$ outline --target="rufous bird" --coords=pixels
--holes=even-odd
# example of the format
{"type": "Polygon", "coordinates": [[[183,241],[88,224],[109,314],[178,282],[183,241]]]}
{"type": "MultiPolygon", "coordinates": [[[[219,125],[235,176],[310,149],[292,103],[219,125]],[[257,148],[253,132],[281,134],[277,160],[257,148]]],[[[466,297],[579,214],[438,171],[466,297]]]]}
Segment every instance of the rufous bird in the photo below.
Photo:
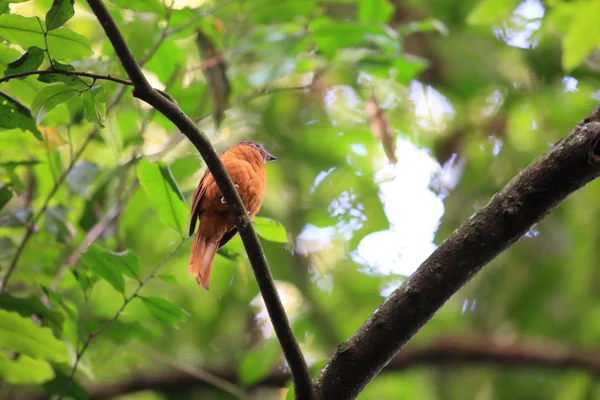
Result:
{"type": "MultiPolygon", "coordinates": [[[[217,250],[223,246],[238,233],[229,213],[227,205],[211,173],[207,169],[193,195],[192,200],[191,219],[189,232],[191,237],[194,233],[197,220],[200,222],[198,232],[193,242],[188,268],[188,272],[196,278],[197,283],[208,291],[210,275],[217,250]]],[[[267,181],[265,166],[267,162],[277,160],[275,156],[271,155],[260,143],[252,141],[241,141],[224,153],[220,157],[234,184],[251,219],[260,210],[265,196],[267,181]]]]}

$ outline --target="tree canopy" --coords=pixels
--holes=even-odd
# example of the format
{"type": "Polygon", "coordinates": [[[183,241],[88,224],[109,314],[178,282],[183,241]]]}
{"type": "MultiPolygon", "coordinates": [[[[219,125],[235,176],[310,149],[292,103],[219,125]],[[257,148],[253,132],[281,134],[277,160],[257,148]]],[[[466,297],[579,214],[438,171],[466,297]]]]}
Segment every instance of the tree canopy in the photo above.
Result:
{"type": "MultiPolygon", "coordinates": [[[[294,399],[304,359],[320,399],[335,375],[356,377],[357,388],[342,398],[451,400],[474,399],[600,399],[595,377],[600,370],[598,258],[600,233],[592,222],[600,215],[597,136],[600,132],[598,61],[600,0],[562,1],[514,0],[279,0],[0,0],[0,295],[0,399],[294,399]],[[267,165],[268,187],[263,207],[251,226],[240,219],[240,234],[218,252],[207,293],[186,273],[191,241],[188,233],[191,197],[207,166],[221,174],[211,146],[220,154],[240,140],[260,141],[278,160],[267,165]],[[286,319],[273,318],[273,282],[301,352],[291,361],[286,319]],[[398,343],[369,343],[369,329],[387,332],[398,343]],[[477,273],[481,267],[526,232],[524,237],[477,273]],[[558,205],[548,217],[528,228],[558,205]]],[[[231,182],[220,179],[226,197],[235,196],[231,182]]],[[[233,201],[232,213],[244,216],[233,201]]]]}

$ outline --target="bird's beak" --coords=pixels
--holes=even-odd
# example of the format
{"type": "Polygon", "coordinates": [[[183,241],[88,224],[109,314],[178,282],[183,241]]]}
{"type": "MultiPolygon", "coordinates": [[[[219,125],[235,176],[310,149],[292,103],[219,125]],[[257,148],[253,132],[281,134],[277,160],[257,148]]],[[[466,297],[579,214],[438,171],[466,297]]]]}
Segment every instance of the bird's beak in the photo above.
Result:
{"type": "Polygon", "coordinates": [[[272,161],[274,161],[278,159],[278,158],[269,153],[267,153],[267,162],[272,161]]]}

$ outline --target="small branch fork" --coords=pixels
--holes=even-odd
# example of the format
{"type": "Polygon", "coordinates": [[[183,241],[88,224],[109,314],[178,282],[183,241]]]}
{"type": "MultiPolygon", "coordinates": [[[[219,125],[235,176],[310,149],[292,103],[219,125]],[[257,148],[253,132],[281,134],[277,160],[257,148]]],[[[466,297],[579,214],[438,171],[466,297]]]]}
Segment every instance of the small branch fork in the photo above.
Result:
{"type": "Polygon", "coordinates": [[[246,212],[242,202],[223,164],[206,136],[181,109],[167,98],[151,87],[110,14],[101,0],[86,0],[106,33],[133,85],[133,95],[151,105],[171,121],[196,147],[207,165],[228,205],[245,247],[271,320],[292,374],[297,398],[304,400],[314,399],[314,389],[311,382],[307,366],[298,343],[295,338],[288,319],[274,284],[263,250],[246,212]]]}

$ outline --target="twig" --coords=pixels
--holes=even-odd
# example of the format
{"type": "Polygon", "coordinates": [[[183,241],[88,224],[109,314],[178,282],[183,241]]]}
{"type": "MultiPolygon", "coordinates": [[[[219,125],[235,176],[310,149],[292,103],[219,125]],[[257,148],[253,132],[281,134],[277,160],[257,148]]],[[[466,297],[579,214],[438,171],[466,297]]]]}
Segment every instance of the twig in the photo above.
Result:
{"type": "MultiPolygon", "coordinates": [[[[29,71],[16,74],[8,75],[0,79],[0,84],[13,79],[22,78],[33,75],[40,75],[57,74],[71,76],[85,77],[92,78],[95,80],[105,80],[115,82],[127,86],[135,86],[132,82],[128,80],[111,76],[112,75],[104,75],[92,73],[76,71],[52,70],[37,70],[35,71],[29,71]]],[[[174,100],[172,96],[164,91],[157,89],[153,89],[169,100],[173,102],[174,100]]]]}
{"type": "Polygon", "coordinates": [[[223,391],[232,395],[241,400],[248,400],[248,396],[240,387],[212,372],[170,357],[155,350],[149,347],[133,344],[133,346],[138,348],[139,352],[144,355],[157,360],[162,364],[170,365],[172,367],[198,380],[203,381],[223,391]]]}
{"type": "Polygon", "coordinates": [[[338,349],[316,379],[318,399],[353,399],[394,356],[399,349],[423,326],[444,303],[451,296],[486,264],[525,234],[531,226],[545,216],[571,193],[600,175],[600,106],[591,115],[580,123],[565,137],[558,142],[547,152],[523,170],[497,194],[492,199],[488,205],[481,209],[452,234],[400,287],[395,290],[352,337],[338,349]]]}
{"type": "Polygon", "coordinates": [[[303,355],[291,329],[288,319],[276,289],[261,245],[249,219],[243,204],[223,164],[205,134],[198,129],[190,118],[175,104],[167,100],[151,87],[134,58],[115,22],[101,0],[87,0],[88,4],[98,19],[114,48],[116,53],[129,77],[134,84],[133,95],[153,106],[179,128],[197,148],[214,178],[229,207],[230,212],[244,244],[270,317],[280,343],[291,370],[298,399],[309,400],[314,398],[314,391],[303,355]]]}
{"type": "Polygon", "coordinates": [[[139,292],[149,280],[153,279],[158,270],[171,259],[174,254],[179,250],[188,239],[183,239],[160,263],[156,265],[149,275],[143,280],[138,283],[138,286],[130,296],[125,298],[123,303],[112,318],[107,321],[96,331],[88,335],[88,336],[81,349],[77,352],[74,364],[69,375],[68,380],[59,397],[58,400],[62,399],[72,383],[74,376],[77,372],[78,366],[84,353],[89,347],[94,339],[106,331],[118,318],[122,313],[126,307],[133,299],[137,297],[139,292]]]}
{"type": "Polygon", "coordinates": [[[69,76],[85,77],[94,79],[95,80],[105,80],[114,82],[129,86],[134,86],[130,81],[109,75],[105,75],[92,73],[75,71],[55,70],[35,70],[33,71],[28,71],[20,73],[8,75],[0,79],[0,84],[9,81],[13,79],[24,78],[33,75],[40,75],[57,74],[69,76]]]}

